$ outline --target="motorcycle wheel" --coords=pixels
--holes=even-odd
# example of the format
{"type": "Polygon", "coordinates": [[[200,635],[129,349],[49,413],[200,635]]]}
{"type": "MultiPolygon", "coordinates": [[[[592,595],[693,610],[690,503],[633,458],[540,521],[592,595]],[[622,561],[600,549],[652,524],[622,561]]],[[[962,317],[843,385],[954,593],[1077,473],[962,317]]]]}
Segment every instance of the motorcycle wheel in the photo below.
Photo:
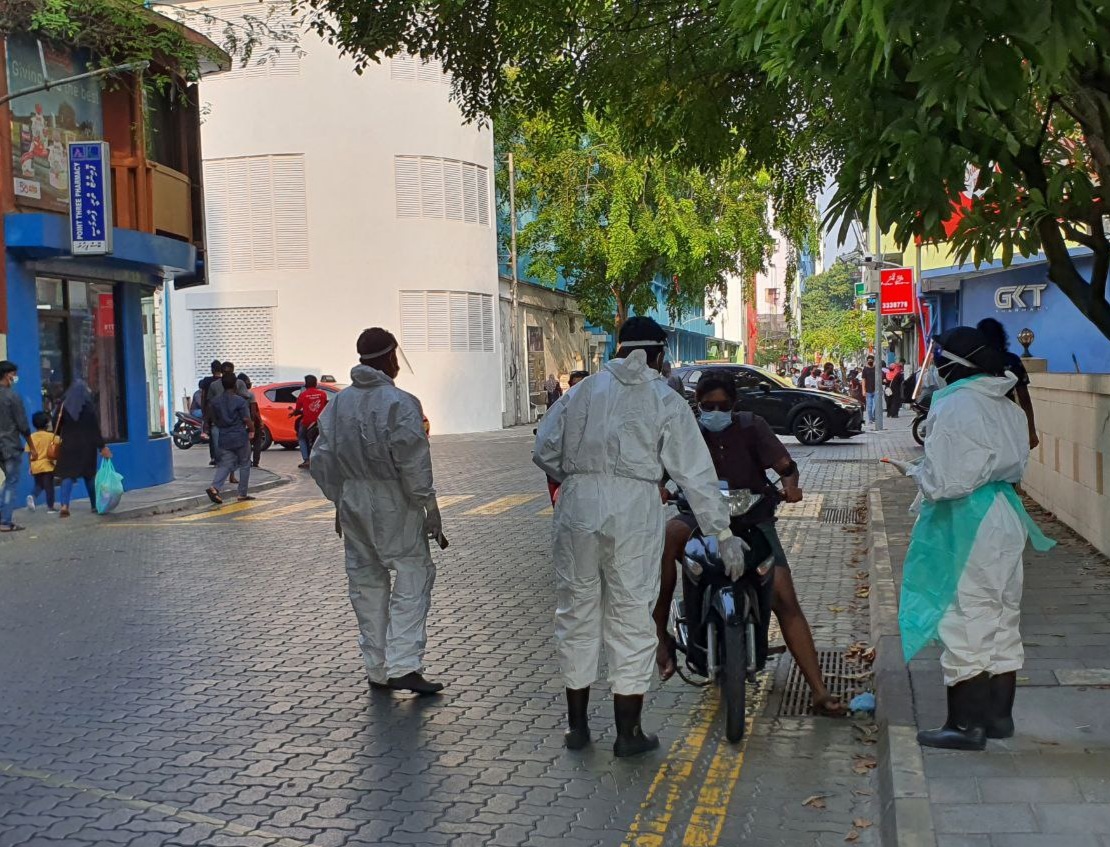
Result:
{"type": "Polygon", "coordinates": [[[736,743],[743,739],[745,731],[747,656],[745,630],[743,626],[726,626],[722,626],[722,681],[721,685],[726,719],[726,738],[731,743],[736,743]]]}
{"type": "Polygon", "coordinates": [[[189,433],[179,424],[173,428],[172,439],[174,443],[179,449],[186,450],[190,449],[193,445],[192,439],[189,433]]]}
{"type": "Polygon", "coordinates": [[[926,416],[919,416],[914,419],[912,426],[912,434],[914,439],[918,445],[923,446],[924,444],[924,435],[922,430],[926,420],[926,416]]]}

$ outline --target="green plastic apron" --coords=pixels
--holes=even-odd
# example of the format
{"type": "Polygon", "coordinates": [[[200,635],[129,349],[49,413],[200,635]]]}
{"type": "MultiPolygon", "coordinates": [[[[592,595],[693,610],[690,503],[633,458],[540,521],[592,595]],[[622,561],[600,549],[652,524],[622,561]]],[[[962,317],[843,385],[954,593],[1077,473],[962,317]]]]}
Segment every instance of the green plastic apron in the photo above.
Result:
{"type": "MultiPolygon", "coordinates": [[[[1056,543],[1047,538],[1026,511],[1012,484],[1000,481],[986,484],[963,498],[937,501],[924,501],[913,531],[904,566],[899,617],[904,656],[907,662],[937,636],[939,622],[952,602],[981,524],[1000,492],[1006,498],[1026,528],[1030,542],[1039,552],[1051,549],[1056,543]]],[[[943,390],[946,393],[961,386],[957,384],[943,390]]]]}

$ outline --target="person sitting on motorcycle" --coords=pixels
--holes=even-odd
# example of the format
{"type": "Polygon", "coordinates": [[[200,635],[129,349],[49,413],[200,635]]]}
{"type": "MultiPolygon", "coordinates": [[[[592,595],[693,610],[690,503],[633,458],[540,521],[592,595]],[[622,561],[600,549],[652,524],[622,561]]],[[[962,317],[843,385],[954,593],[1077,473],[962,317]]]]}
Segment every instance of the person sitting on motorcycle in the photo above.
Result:
{"type": "MultiPolygon", "coordinates": [[[[781,476],[784,500],[791,503],[802,501],[798,467],[764,419],[752,413],[733,410],[737,400],[735,382],[730,378],[707,374],[700,379],[696,388],[699,422],[719,478],[727,481],[730,489],[749,489],[766,494],[765,498],[742,517],[733,519],[741,526],[758,526],[770,543],[776,558],[772,606],[787,646],[810,687],[815,711],[821,715],[840,716],[846,713],[844,705],[829,693],[822,676],[810,627],[797,597],[788,562],[775,528],[774,509],[778,494],[767,478],[764,470],[771,468],[781,476]]],[[[659,641],[657,660],[661,678],[667,680],[676,672],[676,644],[667,629],[669,611],[677,580],[677,562],[697,525],[692,516],[681,515],[669,521],[666,530],[660,594],[653,613],[659,641]]]]}

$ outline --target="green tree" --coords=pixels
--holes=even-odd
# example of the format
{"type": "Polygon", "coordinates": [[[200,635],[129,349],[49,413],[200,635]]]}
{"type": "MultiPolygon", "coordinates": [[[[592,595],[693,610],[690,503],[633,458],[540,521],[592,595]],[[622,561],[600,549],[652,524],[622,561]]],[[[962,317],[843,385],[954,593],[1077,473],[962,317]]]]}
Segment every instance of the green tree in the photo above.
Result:
{"type": "MultiPolygon", "coordinates": [[[[582,131],[546,114],[523,118],[509,116],[495,123],[499,156],[513,152],[517,177],[517,204],[527,210],[517,242],[528,257],[528,273],[553,286],[561,275],[569,280],[569,289],[590,321],[608,329],[618,328],[630,313],[646,313],[658,305],[653,281],[661,275],[672,282],[666,288],[666,307],[673,320],[704,306],[707,296],[723,301],[730,275],[752,276],[762,269],[773,242],[768,204],[770,185],[764,175],[749,176],[737,156],[711,170],[681,165],[659,155],[630,153],[615,127],[587,113],[582,131]]],[[[499,179],[499,192],[506,189],[506,179],[499,179]]],[[[507,198],[502,194],[500,207],[507,208],[507,198]]]]}
{"type": "Polygon", "coordinates": [[[301,0],[315,11],[316,27],[364,63],[399,50],[440,57],[453,77],[455,93],[471,118],[489,114],[508,101],[578,119],[587,106],[619,126],[629,141],[705,164],[745,151],[747,166],[769,171],[778,213],[787,218],[831,175],[839,186],[830,219],[865,208],[878,190],[880,219],[903,247],[915,237],[938,239],[969,171],[978,172],[979,199],[952,238],[959,259],[985,260],[1044,249],[1053,281],[1110,338],[1110,307],[1106,295],[1110,248],[1103,222],[1110,195],[1110,17],[1105,0],[725,0],[582,4],[536,3],[531,0],[301,0]],[[1067,248],[1070,239],[1095,253],[1090,282],[1081,277],[1067,248]]]}
{"type": "Polygon", "coordinates": [[[874,333],[874,313],[861,311],[856,306],[854,294],[855,269],[838,261],[828,269],[807,279],[801,299],[802,348],[809,353],[820,353],[837,358],[860,352],[867,348],[869,336],[874,333]]]}

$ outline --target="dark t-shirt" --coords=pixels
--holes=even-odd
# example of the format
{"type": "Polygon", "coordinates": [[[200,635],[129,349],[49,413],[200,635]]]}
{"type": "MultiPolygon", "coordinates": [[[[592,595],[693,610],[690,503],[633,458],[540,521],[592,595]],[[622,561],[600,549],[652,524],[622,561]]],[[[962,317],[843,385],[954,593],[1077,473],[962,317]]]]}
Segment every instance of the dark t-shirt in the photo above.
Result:
{"type": "Polygon", "coordinates": [[[249,403],[237,394],[232,392],[225,392],[209,402],[209,411],[213,424],[219,428],[219,449],[238,449],[249,444],[247,424],[250,418],[249,403]]]}
{"type": "Polygon", "coordinates": [[[1011,351],[1005,352],[1006,370],[1011,371],[1018,380],[1018,385],[1030,385],[1030,379],[1027,371],[1020,357],[1011,351]]]}
{"type": "MultiPolygon", "coordinates": [[[[733,425],[718,433],[701,430],[712,456],[718,478],[727,481],[730,489],[749,489],[759,492],[770,492],[771,486],[765,471],[782,460],[790,458],[789,453],[763,418],[748,412],[735,412],[733,425]]],[[[766,497],[748,513],[733,522],[746,526],[774,520],[775,500],[771,497],[766,497]]]]}
{"type": "Polygon", "coordinates": [[[866,366],[862,368],[862,373],[865,393],[874,393],[876,389],[875,366],[866,366]]]}

